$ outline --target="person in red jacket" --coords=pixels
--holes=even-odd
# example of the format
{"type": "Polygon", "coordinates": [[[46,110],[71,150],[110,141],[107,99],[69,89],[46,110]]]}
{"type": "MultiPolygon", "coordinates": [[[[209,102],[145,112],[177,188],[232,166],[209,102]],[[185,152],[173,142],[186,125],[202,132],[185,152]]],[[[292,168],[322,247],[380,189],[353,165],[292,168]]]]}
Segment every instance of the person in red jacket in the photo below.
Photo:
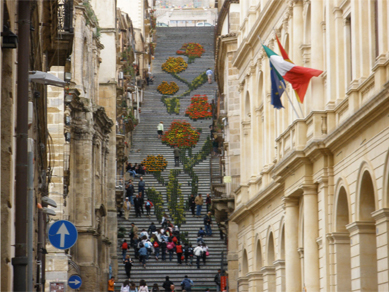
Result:
{"type": "Polygon", "coordinates": [[[122,252],[123,262],[124,262],[126,258],[126,254],[128,249],[128,244],[125,239],[124,240],[121,246],[122,252]]]}
{"type": "Polygon", "coordinates": [[[182,264],[182,259],[183,249],[181,244],[178,240],[176,247],[177,260],[178,264],[182,264]]]}
{"type": "Polygon", "coordinates": [[[153,203],[149,200],[151,199],[147,199],[147,201],[145,203],[146,213],[147,213],[146,215],[150,217],[150,211],[152,206],[153,208],[153,203]]]}

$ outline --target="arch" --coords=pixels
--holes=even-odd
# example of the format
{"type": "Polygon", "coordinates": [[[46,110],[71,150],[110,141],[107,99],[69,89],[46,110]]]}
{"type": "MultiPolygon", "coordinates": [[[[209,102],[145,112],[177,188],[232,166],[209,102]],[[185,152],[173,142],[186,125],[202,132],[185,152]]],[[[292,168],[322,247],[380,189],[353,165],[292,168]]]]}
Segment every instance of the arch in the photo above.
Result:
{"type": "Polygon", "coordinates": [[[248,261],[247,252],[245,248],[243,252],[242,263],[242,268],[241,273],[244,278],[248,273],[249,271],[248,265],[248,261]]]}
{"type": "Polygon", "coordinates": [[[267,250],[267,264],[268,266],[272,266],[274,261],[275,261],[275,252],[274,243],[273,232],[270,232],[268,239],[267,250]]]}
{"type": "Polygon", "coordinates": [[[259,239],[255,242],[257,242],[256,251],[255,263],[255,267],[256,271],[259,271],[262,267],[263,265],[262,250],[260,239],[259,239]]]}
{"type": "Polygon", "coordinates": [[[346,225],[351,222],[349,222],[348,202],[347,198],[347,194],[344,187],[341,187],[341,188],[339,192],[338,199],[336,207],[336,220],[335,225],[337,233],[338,232],[347,232],[346,225]]]}
{"type": "MultiPolygon", "coordinates": [[[[371,213],[377,209],[376,189],[374,183],[375,179],[371,170],[372,169],[367,162],[362,162],[359,172],[357,181],[356,206],[356,226],[363,231],[351,235],[351,240],[354,241],[354,236],[358,245],[359,257],[357,257],[358,260],[355,264],[359,267],[360,281],[359,286],[365,287],[365,291],[378,291],[377,280],[377,247],[376,228],[375,221],[371,213]],[[367,233],[366,230],[370,230],[367,233]]],[[[352,269],[354,264],[352,260],[352,269]]]]}
{"type": "Polygon", "coordinates": [[[345,226],[351,222],[351,209],[350,204],[348,187],[345,178],[339,178],[335,188],[334,213],[333,211],[334,219],[334,231],[339,232],[348,232],[345,226]]]}
{"type": "Polygon", "coordinates": [[[358,176],[357,183],[356,218],[357,221],[375,221],[370,214],[376,210],[378,205],[376,195],[377,194],[374,182],[375,179],[371,170],[372,169],[368,163],[364,161],[361,165],[358,176]]]}
{"type": "Polygon", "coordinates": [[[248,120],[248,118],[249,120],[251,116],[250,99],[250,95],[248,91],[246,91],[245,101],[244,108],[244,119],[248,120]]]}

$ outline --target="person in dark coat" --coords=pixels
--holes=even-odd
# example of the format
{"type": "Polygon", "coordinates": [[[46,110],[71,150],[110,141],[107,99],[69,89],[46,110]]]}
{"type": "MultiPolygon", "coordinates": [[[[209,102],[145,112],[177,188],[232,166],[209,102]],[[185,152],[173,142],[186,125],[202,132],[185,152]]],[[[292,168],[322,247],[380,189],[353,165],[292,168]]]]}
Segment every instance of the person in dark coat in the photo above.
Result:
{"type": "Polygon", "coordinates": [[[129,182],[126,187],[126,197],[128,197],[130,202],[131,202],[132,205],[134,205],[133,196],[135,191],[134,186],[131,179],[130,178],[129,182]]]}
{"type": "Polygon", "coordinates": [[[191,194],[191,198],[190,196],[189,200],[191,211],[193,216],[195,216],[195,206],[196,206],[195,202],[195,198],[193,194],[191,194]]]}
{"type": "Polygon", "coordinates": [[[144,198],[145,192],[145,183],[142,176],[141,178],[140,176],[140,181],[138,183],[138,192],[141,192],[142,193],[142,197],[144,198]]]}
{"type": "Polygon", "coordinates": [[[165,292],[169,292],[173,291],[171,289],[171,285],[175,285],[174,284],[173,282],[169,280],[169,276],[166,276],[166,280],[163,284],[162,286],[165,290],[165,292]]]}
{"type": "Polygon", "coordinates": [[[174,155],[175,167],[178,167],[179,165],[179,160],[181,151],[176,145],[174,148],[174,155]]]}
{"type": "Polygon", "coordinates": [[[162,261],[165,261],[166,259],[166,250],[167,246],[166,241],[162,239],[162,241],[160,243],[161,252],[162,256],[162,261]]]}
{"type": "Polygon", "coordinates": [[[134,205],[135,209],[136,217],[141,217],[141,208],[143,205],[141,198],[139,198],[139,195],[136,195],[136,198],[134,200],[134,205]]]}

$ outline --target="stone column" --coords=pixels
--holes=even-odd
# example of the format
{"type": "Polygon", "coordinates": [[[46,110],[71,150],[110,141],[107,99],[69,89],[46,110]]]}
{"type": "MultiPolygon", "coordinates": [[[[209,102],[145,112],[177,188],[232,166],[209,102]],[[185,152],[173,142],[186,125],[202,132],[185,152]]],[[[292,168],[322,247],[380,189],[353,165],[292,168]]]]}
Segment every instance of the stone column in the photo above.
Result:
{"type": "Polygon", "coordinates": [[[285,219],[285,273],[286,291],[291,292],[301,292],[301,276],[300,259],[298,251],[298,236],[299,200],[296,198],[284,197],[285,219]]]}
{"type": "Polygon", "coordinates": [[[333,268],[332,272],[333,280],[332,284],[334,291],[351,291],[351,281],[350,244],[350,234],[347,232],[335,232],[327,235],[328,240],[329,239],[333,254],[332,262],[333,268]]]}
{"type": "Polygon", "coordinates": [[[286,290],[285,287],[285,261],[283,260],[278,260],[274,262],[274,263],[276,275],[276,287],[275,291],[280,292],[282,292],[286,290]]]}
{"type": "Polygon", "coordinates": [[[276,277],[275,267],[273,266],[266,266],[262,267],[261,271],[263,275],[263,291],[266,292],[271,292],[275,291],[275,275],[276,277]]]}
{"type": "Polygon", "coordinates": [[[352,291],[377,291],[377,268],[376,245],[376,239],[375,232],[376,227],[374,222],[352,222],[346,226],[350,233],[351,263],[351,287],[352,291]]]}
{"type": "MultiPolygon", "coordinates": [[[[316,0],[310,2],[311,8],[311,54],[310,62],[311,61],[310,67],[317,69],[324,69],[323,64],[324,57],[323,52],[323,34],[322,25],[318,18],[321,19],[323,12],[323,5],[322,0],[316,0]]],[[[311,100],[307,100],[310,104],[310,110],[324,110],[324,87],[322,78],[311,78],[311,100]]]]}
{"type": "Polygon", "coordinates": [[[312,185],[313,186],[304,186],[303,188],[304,204],[303,206],[304,216],[304,272],[305,286],[308,291],[319,291],[320,286],[319,283],[319,257],[318,248],[316,240],[318,236],[318,204],[316,186],[312,185]]]}
{"type": "Polygon", "coordinates": [[[300,50],[300,46],[302,43],[296,40],[301,40],[302,42],[303,28],[303,1],[299,0],[293,0],[293,15],[292,19],[293,23],[293,36],[292,40],[295,40],[292,42],[293,48],[293,59],[292,59],[295,64],[303,64],[303,60],[302,55],[300,50]]]}
{"type": "Polygon", "coordinates": [[[383,208],[372,213],[373,218],[376,220],[376,230],[377,252],[377,258],[378,266],[377,264],[378,280],[378,291],[389,291],[389,256],[388,232],[389,230],[389,208],[383,208]]]}
{"type": "Polygon", "coordinates": [[[337,101],[339,102],[343,99],[345,90],[345,86],[346,66],[344,55],[344,51],[346,47],[345,44],[345,31],[344,26],[343,11],[338,7],[334,7],[333,12],[335,20],[335,36],[336,51],[335,49],[337,69],[335,70],[336,78],[335,83],[336,81],[336,98],[340,100],[337,101]]]}

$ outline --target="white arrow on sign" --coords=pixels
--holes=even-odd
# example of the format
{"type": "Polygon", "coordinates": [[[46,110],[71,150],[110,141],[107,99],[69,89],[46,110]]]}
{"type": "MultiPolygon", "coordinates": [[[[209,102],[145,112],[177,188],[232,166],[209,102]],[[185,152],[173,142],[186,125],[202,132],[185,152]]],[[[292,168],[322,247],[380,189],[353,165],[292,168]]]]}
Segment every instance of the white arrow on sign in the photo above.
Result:
{"type": "Polygon", "coordinates": [[[58,230],[56,234],[60,234],[61,238],[60,236],[60,247],[64,247],[65,245],[65,235],[70,235],[67,228],[66,227],[66,226],[63,222],[61,226],[58,230]]]}
{"type": "Polygon", "coordinates": [[[70,285],[71,284],[79,285],[77,284],[82,283],[76,279],[73,281],[69,281],[70,285]]]}

